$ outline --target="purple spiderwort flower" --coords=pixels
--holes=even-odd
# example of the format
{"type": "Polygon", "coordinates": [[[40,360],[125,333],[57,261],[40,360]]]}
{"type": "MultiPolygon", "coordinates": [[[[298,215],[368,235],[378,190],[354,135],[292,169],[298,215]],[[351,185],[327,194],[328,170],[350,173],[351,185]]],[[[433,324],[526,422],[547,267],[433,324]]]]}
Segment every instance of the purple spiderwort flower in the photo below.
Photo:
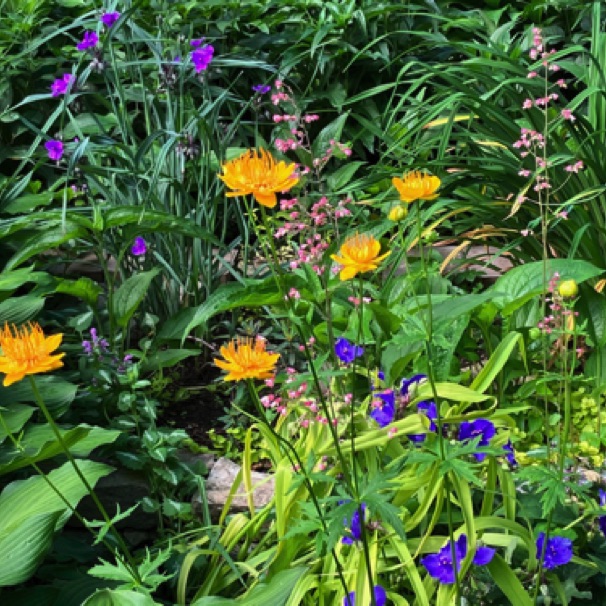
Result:
{"type": "Polygon", "coordinates": [[[107,12],[103,13],[101,17],[101,21],[107,28],[111,28],[116,22],[120,17],[120,13],[116,11],[111,12],[107,12]]]}
{"type": "Polygon", "coordinates": [[[364,351],[363,347],[356,346],[343,337],[340,337],[335,344],[335,354],[340,360],[346,364],[352,363],[354,359],[363,355],[364,351]]]}
{"type": "Polygon", "coordinates": [[[141,256],[146,254],[147,250],[147,244],[143,237],[137,236],[131,249],[131,253],[136,256],[141,256]]]}
{"type": "Polygon", "coordinates": [[[267,85],[260,84],[252,86],[252,90],[257,93],[261,95],[268,93],[271,89],[271,86],[267,85]]]}
{"type": "MultiPolygon", "coordinates": [[[[600,529],[606,537],[606,515],[598,517],[598,521],[600,529]]],[[[599,502],[602,507],[606,505],[606,491],[599,489],[599,502]]]]}
{"type": "MultiPolygon", "coordinates": [[[[385,590],[382,586],[376,585],[373,589],[375,600],[377,606],[385,606],[387,598],[385,590]]],[[[356,606],[356,604],[355,591],[351,591],[343,600],[343,606],[356,606]]],[[[359,604],[357,606],[364,606],[359,604]]]]}
{"type": "Polygon", "coordinates": [[[55,161],[59,162],[63,156],[64,150],[64,145],[62,141],[54,139],[52,139],[45,143],[45,147],[48,153],[49,159],[55,161]]]}
{"type": "MultiPolygon", "coordinates": [[[[437,407],[434,401],[422,401],[417,404],[417,411],[419,414],[423,414],[429,418],[430,422],[429,430],[434,432],[438,429],[435,423],[437,419],[437,407]]],[[[407,437],[412,441],[416,443],[423,442],[426,438],[426,434],[408,434],[407,437]]]]}
{"type": "MultiPolygon", "coordinates": [[[[455,582],[455,565],[457,572],[460,571],[461,563],[467,553],[467,538],[465,534],[461,534],[455,543],[455,562],[453,566],[451,542],[449,542],[437,553],[428,555],[420,560],[422,565],[426,568],[430,576],[436,579],[443,584],[451,584],[455,582]]],[[[488,564],[492,559],[496,550],[488,547],[483,546],[477,548],[476,552],[473,559],[473,563],[478,566],[482,566],[488,564]]]]}
{"type": "Polygon", "coordinates": [[[410,400],[410,388],[414,385],[418,385],[422,380],[427,379],[427,376],[423,374],[415,374],[409,379],[404,378],[401,382],[400,388],[400,392],[406,403],[410,400]]]}
{"type": "Polygon", "coordinates": [[[205,39],[206,38],[202,37],[197,39],[193,39],[190,41],[190,45],[195,48],[199,48],[201,46],[205,39]]]}
{"type": "MultiPolygon", "coordinates": [[[[458,439],[461,441],[465,441],[479,437],[481,438],[477,445],[480,447],[488,446],[491,438],[495,436],[496,432],[494,424],[490,421],[486,419],[477,419],[470,422],[462,422],[460,426],[458,439]]],[[[475,453],[474,455],[477,461],[483,461],[486,457],[486,453],[475,453]]]]}
{"type": "Polygon", "coordinates": [[[76,45],[76,49],[82,51],[95,47],[99,43],[99,38],[96,32],[92,31],[85,31],[83,39],[79,44],[76,45]]]}
{"type": "Polygon", "coordinates": [[[344,524],[351,535],[352,536],[346,536],[342,538],[342,544],[350,545],[357,541],[362,541],[362,524],[360,518],[360,508],[362,511],[363,517],[365,517],[366,506],[365,503],[361,503],[360,507],[354,511],[351,518],[351,522],[345,517],[344,524]]]}
{"type": "Polygon", "coordinates": [[[51,91],[53,97],[59,96],[66,93],[75,80],[75,76],[71,74],[65,74],[60,78],[56,79],[51,85],[51,91]]]}
{"type": "Polygon", "coordinates": [[[383,392],[374,394],[376,397],[381,399],[384,403],[379,407],[375,408],[371,411],[370,415],[379,425],[382,428],[390,424],[394,420],[396,411],[395,402],[395,395],[393,390],[387,390],[383,392]]]}
{"type": "MultiPolygon", "coordinates": [[[[543,564],[543,568],[548,570],[569,563],[573,557],[572,540],[559,536],[551,536],[548,540],[545,549],[543,564]]],[[[537,551],[536,556],[539,560],[543,550],[545,539],[545,533],[541,532],[538,536],[536,543],[537,551]]]]}
{"type": "Polygon", "coordinates": [[[505,457],[507,461],[511,467],[517,467],[518,463],[515,457],[515,453],[510,439],[503,447],[503,450],[506,452],[505,457]]]}
{"type": "Polygon", "coordinates": [[[208,44],[203,47],[195,49],[191,54],[191,59],[194,64],[195,69],[196,73],[206,70],[211,61],[213,57],[214,51],[214,46],[208,44]]]}

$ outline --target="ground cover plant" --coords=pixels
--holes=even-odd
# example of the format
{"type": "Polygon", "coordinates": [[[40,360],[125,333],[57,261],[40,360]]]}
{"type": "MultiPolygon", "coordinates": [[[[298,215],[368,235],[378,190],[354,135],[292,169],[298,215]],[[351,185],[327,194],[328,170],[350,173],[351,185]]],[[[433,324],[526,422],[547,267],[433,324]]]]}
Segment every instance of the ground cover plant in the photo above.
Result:
{"type": "Polygon", "coordinates": [[[0,23],[0,61],[7,67],[0,127],[0,378],[0,599],[3,605],[295,605],[601,604],[606,581],[605,372],[603,221],[604,195],[604,16],[599,2],[567,6],[494,2],[481,9],[468,5],[334,2],[112,2],[92,8],[82,1],[32,2],[19,9],[7,0],[0,6],[15,18],[0,23]],[[226,410],[203,445],[168,420],[185,404],[209,402],[226,410]],[[241,468],[217,512],[208,505],[204,451],[234,458],[241,468]],[[483,275],[501,257],[511,265],[488,282],[483,275]],[[274,483],[272,499],[259,506],[258,483],[274,483]],[[465,257],[470,245],[481,242],[486,252],[465,257]]]}

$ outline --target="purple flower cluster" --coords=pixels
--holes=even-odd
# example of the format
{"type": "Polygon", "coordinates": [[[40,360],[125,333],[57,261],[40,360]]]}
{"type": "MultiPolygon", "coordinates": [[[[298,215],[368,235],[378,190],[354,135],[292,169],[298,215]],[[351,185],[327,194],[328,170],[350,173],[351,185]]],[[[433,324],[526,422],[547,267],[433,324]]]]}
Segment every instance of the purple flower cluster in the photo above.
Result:
{"type": "Polygon", "coordinates": [[[543,568],[549,570],[561,565],[564,565],[570,562],[573,556],[572,541],[567,538],[559,536],[550,536],[545,547],[545,533],[541,532],[538,536],[536,543],[537,550],[536,557],[540,559],[544,548],[545,550],[543,564],[543,568]]]}
{"type": "Polygon", "coordinates": [[[147,246],[146,242],[143,237],[137,236],[131,249],[131,253],[135,256],[141,256],[146,254],[147,250],[147,246]]]}
{"type": "Polygon", "coordinates": [[[51,85],[51,92],[53,97],[57,97],[66,93],[75,80],[75,76],[71,74],[65,74],[60,78],[56,79],[51,85]]]}
{"type": "Polygon", "coordinates": [[[348,364],[352,363],[357,358],[364,354],[364,349],[361,347],[353,344],[343,337],[341,337],[336,341],[334,350],[336,355],[343,363],[348,364]]]}
{"type": "MultiPolygon", "coordinates": [[[[194,65],[196,73],[199,73],[206,70],[212,59],[214,54],[214,46],[209,44],[196,48],[191,54],[191,59],[194,65]]],[[[194,44],[194,42],[201,44],[201,40],[195,40],[190,43],[194,46],[198,46],[198,44],[194,44]]]]}
{"type": "MultiPolygon", "coordinates": [[[[454,547],[455,563],[452,558],[453,552],[451,543],[449,542],[437,553],[426,556],[420,560],[422,565],[426,568],[430,576],[436,579],[443,584],[451,584],[455,582],[455,567],[458,574],[461,567],[461,563],[467,553],[467,538],[465,534],[461,534],[455,543],[454,547]]],[[[490,563],[495,553],[495,549],[483,546],[477,548],[476,552],[473,558],[473,564],[480,566],[490,563]]]]}
{"type": "Polygon", "coordinates": [[[105,354],[109,353],[109,345],[108,341],[104,338],[98,337],[97,330],[96,328],[90,328],[90,334],[91,340],[86,340],[82,341],[82,346],[85,354],[89,356],[97,355],[101,356],[105,354]]]}
{"type": "Polygon", "coordinates": [[[49,159],[55,161],[59,162],[63,156],[64,150],[64,143],[60,140],[52,139],[45,143],[45,147],[48,153],[49,159]]]}
{"type": "MultiPolygon", "coordinates": [[[[606,516],[600,516],[598,519],[599,527],[602,532],[606,537],[606,516]]],[[[599,489],[599,502],[602,507],[606,505],[606,493],[603,489],[599,489]]]]}
{"type": "Polygon", "coordinates": [[[360,511],[361,509],[363,518],[365,515],[366,507],[365,503],[362,503],[359,508],[353,514],[350,522],[347,518],[343,521],[347,530],[351,536],[346,536],[342,538],[342,544],[350,545],[357,541],[358,542],[362,540],[362,522],[360,518],[360,511]]]}
{"type": "MultiPolygon", "coordinates": [[[[477,419],[470,422],[465,421],[460,424],[458,439],[463,442],[480,437],[478,444],[479,447],[484,447],[489,445],[490,439],[496,435],[496,430],[494,424],[490,421],[486,419],[477,419]]],[[[486,453],[475,453],[474,455],[477,461],[483,461],[486,457],[486,453]]]]}
{"type": "Polygon", "coordinates": [[[76,45],[76,49],[82,51],[95,47],[99,43],[99,38],[96,32],[92,31],[86,31],[82,41],[76,45]]]}
{"type": "Polygon", "coordinates": [[[104,13],[101,17],[101,21],[107,28],[111,28],[118,20],[120,17],[120,13],[115,11],[109,12],[104,13]]]}
{"type": "MultiPolygon", "coordinates": [[[[373,589],[375,600],[377,606],[385,606],[387,598],[385,590],[382,586],[376,585],[373,589]]],[[[351,591],[344,599],[343,602],[343,606],[356,606],[355,591],[351,591]]],[[[358,604],[358,606],[363,606],[359,604],[358,604]]]]}
{"type": "Polygon", "coordinates": [[[267,85],[260,84],[252,86],[252,90],[257,93],[261,95],[268,93],[271,89],[271,86],[267,85]]]}

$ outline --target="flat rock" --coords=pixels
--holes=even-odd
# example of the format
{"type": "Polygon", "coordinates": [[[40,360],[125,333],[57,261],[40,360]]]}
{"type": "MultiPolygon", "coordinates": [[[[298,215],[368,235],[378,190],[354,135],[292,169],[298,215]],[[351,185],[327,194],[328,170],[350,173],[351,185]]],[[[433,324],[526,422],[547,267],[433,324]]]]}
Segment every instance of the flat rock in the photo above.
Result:
{"type": "MultiPolygon", "coordinates": [[[[228,500],[230,492],[241,467],[227,458],[219,458],[213,465],[206,483],[206,494],[209,508],[213,517],[219,514],[228,500]]],[[[265,473],[252,471],[251,475],[253,486],[253,501],[256,508],[261,508],[270,503],[273,498],[275,490],[275,480],[272,475],[265,473]]],[[[244,485],[240,482],[230,506],[230,511],[236,513],[248,510],[247,494],[244,485]]],[[[200,512],[201,498],[198,492],[192,499],[194,511],[200,512]]]]}

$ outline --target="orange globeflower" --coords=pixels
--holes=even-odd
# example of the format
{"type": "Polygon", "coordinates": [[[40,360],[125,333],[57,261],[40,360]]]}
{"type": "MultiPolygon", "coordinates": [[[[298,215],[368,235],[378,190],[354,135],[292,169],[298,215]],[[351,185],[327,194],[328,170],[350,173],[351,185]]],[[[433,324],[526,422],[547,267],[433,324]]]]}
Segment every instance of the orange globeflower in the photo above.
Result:
{"type": "Polygon", "coordinates": [[[0,330],[0,346],[2,350],[0,357],[0,372],[6,375],[3,381],[5,387],[21,380],[27,375],[47,372],[64,366],[60,359],[66,354],[49,355],[61,345],[63,334],[57,334],[46,337],[38,323],[30,323],[20,329],[13,325],[12,330],[6,323],[3,330],[0,330]]]}
{"type": "Polygon", "coordinates": [[[436,191],[442,183],[438,177],[428,175],[418,171],[414,171],[405,174],[402,179],[397,177],[392,178],[392,182],[398,191],[402,202],[411,203],[416,200],[432,200],[438,197],[436,191]]]}
{"type": "Polygon", "coordinates": [[[277,162],[270,153],[260,148],[260,154],[255,150],[249,150],[238,158],[227,162],[222,165],[223,174],[218,177],[233,191],[226,193],[227,197],[241,196],[251,194],[261,205],[272,208],[276,205],[277,201],[276,193],[290,190],[299,180],[295,173],[296,167],[295,163],[287,164],[283,161],[277,162]]]}
{"type": "Polygon", "coordinates": [[[390,254],[390,251],[379,257],[380,243],[373,236],[364,234],[361,235],[357,234],[346,240],[341,247],[338,255],[331,255],[331,258],[343,267],[340,273],[340,279],[343,281],[350,279],[361,273],[377,269],[380,262],[390,254]]]}
{"type": "Polygon", "coordinates": [[[251,338],[239,338],[230,342],[227,346],[221,347],[220,352],[224,359],[214,359],[215,365],[229,373],[223,379],[227,381],[237,381],[245,379],[264,379],[271,378],[275,371],[275,366],[281,354],[265,352],[265,339],[257,336],[253,346],[251,338]]]}

